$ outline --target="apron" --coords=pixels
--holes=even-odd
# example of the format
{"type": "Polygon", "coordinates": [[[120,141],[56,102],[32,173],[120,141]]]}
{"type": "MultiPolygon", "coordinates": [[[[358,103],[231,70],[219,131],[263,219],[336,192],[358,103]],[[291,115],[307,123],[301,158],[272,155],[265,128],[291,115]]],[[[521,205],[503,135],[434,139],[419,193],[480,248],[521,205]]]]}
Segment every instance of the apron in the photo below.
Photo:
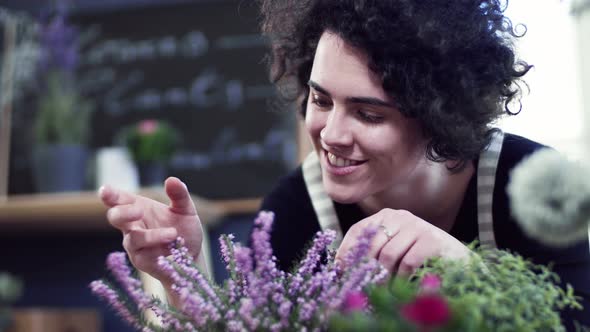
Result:
{"type": "MultiPolygon", "coordinates": [[[[504,135],[502,131],[496,131],[493,136],[490,143],[486,149],[481,152],[478,164],[477,175],[477,201],[478,223],[478,233],[479,243],[489,248],[497,248],[493,228],[492,203],[495,181],[496,171],[503,141],[504,135]]],[[[336,231],[336,238],[329,248],[336,250],[339,246],[343,238],[343,235],[333,202],[325,192],[322,181],[320,164],[317,152],[313,151],[306,158],[302,165],[302,170],[305,183],[315,212],[322,230],[330,229],[336,231]]]]}

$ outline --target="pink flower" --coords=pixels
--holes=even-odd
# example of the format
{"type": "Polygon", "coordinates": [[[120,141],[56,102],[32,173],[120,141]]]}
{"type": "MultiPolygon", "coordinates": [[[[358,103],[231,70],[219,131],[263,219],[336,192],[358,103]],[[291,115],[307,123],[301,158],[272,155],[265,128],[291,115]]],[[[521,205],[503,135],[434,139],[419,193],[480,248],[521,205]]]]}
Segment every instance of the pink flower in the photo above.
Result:
{"type": "Polygon", "coordinates": [[[365,309],[368,303],[368,298],[363,292],[359,291],[350,291],[346,296],[344,300],[343,307],[344,312],[360,311],[365,309]]]}
{"type": "Polygon", "coordinates": [[[415,323],[420,326],[429,327],[444,326],[450,319],[450,310],[447,301],[442,296],[435,294],[424,294],[417,296],[414,302],[404,305],[401,309],[402,316],[408,320],[415,323]]]}
{"type": "Polygon", "coordinates": [[[148,120],[144,120],[139,123],[138,126],[138,130],[140,134],[147,135],[151,134],[157,130],[158,126],[158,120],[149,119],[148,120]]]}
{"type": "Polygon", "coordinates": [[[434,274],[426,274],[421,281],[420,286],[421,291],[428,293],[430,293],[437,292],[440,288],[442,283],[440,277],[434,274]]]}

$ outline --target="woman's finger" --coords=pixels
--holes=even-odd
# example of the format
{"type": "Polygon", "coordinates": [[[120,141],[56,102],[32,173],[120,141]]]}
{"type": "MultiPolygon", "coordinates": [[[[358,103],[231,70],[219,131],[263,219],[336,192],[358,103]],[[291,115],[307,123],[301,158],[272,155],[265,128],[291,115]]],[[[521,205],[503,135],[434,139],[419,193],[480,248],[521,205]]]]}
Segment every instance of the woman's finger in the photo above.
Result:
{"type": "Polygon", "coordinates": [[[187,186],[181,181],[177,178],[171,177],[166,180],[164,184],[166,193],[169,198],[171,202],[171,209],[176,213],[187,215],[195,215],[197,212],[193,201],[188,190],[187,186]]]}
{"type": "Polygon", "coordinates": [[[417,236],[412,232],[407,230],[403,230],[385,244],[380,251],[377,257],[378,261],[392,274],[396,272],[401,261],[406,254],[417,241],[417,236]]]}
{"type": "Polygon", "coordinates": [[[335,261],[342,263],[356,242],[360,234],[359,230],[362,229],[362,222],[360,221],[353,225],[346,233],[343,238],[341,243],[338,248],[335,257],[335,261]]]}
{"type": "Polygon", "coordinates": [[[143,222],[140,221],[143,216],[143,211],[139,207],[134,204],[128,204],[124,205],[118,205],[108,209],[107,214],[107,219],[112,226],[120,230],[124,233],[126,233],[134,229],[140,228],[144,228],[143,222]]]}
{"type": "Polygon", "coordinates": [[[135,196],[129,193],[122,190],[116,189],[109,185],[104,185],[99,189],[98,194],[100,198],[105,205],[109,207],[113,207],[119,205],[131,204],[135,202],[135,196]]]}
{"type": "Polygon", "coordinates": [[[167,244],[154,247],[149,250],[139,250],[130,255],[130,259],[133,265],[138,269],[146,272],[152,275],[157,277],[160,281],[164,281],[168,276],[162,271],[158,271],[158,257],[162,256],[166,257],[166,256],[170,255],[170,250],[167,244]]]}
{"type": "Polygon", "coordinates": [[[396,275],[406,277],[410,276],[416,269],[420,267],[431,254],[427,247],[420,245],[418,241],[415,245],[413,245],[401,259],[396,271],[395,270],[396,275]]]}
{"type": "MultiPolygon", "coordinates": [[[[369,227],[376,228],[379,223],[381,219],[377,213],[376,215],[370,216],[352,225],[345,235],[336,253],[335,260],[339,262],[343,262],[346,257],[349,253],[357,244],[359,239],[367,229],[369,227]]],[[[384,240],[378,241],[378,239],[373,238],[371,243],[371,247],[379,246],[384,244],[384,240]],[[375,243],[376,241],[381,243],[375,243]]]]}
{"type": "Polygon", "coordinates": [[[395,223],[387,225],[384,223],[377,225],[376,233],[371,243],[368,254],[369,257],[376,258],[378,257],[381,251],[386,244],[399,233],[401,228],[400,225],[395,223]]]}
{"type": "Polygon", "coordinates": [[[128,253],[132,254],[140,250],[148,248],[153,248],[172,242],[178,236],[176,228],[158,228],[156,229],[136,229],[131,231],[124,235],[123,242],[123,246],[128,253]]]}

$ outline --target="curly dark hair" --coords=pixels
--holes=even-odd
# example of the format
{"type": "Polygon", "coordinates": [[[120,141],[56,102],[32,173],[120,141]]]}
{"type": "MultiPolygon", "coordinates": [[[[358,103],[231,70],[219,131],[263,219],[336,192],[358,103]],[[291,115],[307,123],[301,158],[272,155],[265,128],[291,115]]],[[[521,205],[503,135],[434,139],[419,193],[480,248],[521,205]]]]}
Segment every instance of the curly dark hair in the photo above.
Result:
{"type": "Polygon", "coordinates": [[[371,69],[380,76],[384,90],[394,98],[399,109],[405,116],[418,119],[429,142],[426,151],[427,158],[434,161],[458,160],[460,168],[468,160],[474,159],[489,143],[492,131],[489,125],[505,113],[514,114],[520,112],[521,79],[532,66],[516,59],[513,41],[526,33],[526,27],[520,35],[504,13],[508,3],[497,0],[260,0],[262,13],[262,31],[271,40],[270,67],[271,80],[279,87],[283,100],[297,102],[304,117],[309,91],[308,82],[317,45],[323,32],[329,30],[368,54],[371,69]],[[511,111],[512,101],[517,105],[516,111],[511,111]]]}

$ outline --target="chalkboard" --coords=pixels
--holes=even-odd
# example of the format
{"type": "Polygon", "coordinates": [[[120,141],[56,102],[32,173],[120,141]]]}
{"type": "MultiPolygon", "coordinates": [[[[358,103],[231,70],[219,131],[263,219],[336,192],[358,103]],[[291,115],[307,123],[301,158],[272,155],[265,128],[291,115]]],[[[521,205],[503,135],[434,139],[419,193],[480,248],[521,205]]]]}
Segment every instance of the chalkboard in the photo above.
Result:
{"type": "Polygon", "coordinates": [[[217,0],[182,3],[75,15],[74,22],[85,28],[94,27],[98,32],[96,38],[83,48],[82,64],[80,68],[81,86],[98,104],[93,118],[91,145],[96,148],[113,145],[113,139],[121,128],[145,118],[165,119],[182,132],[182,146],[171,162],[170,173],[186,182],[193,193],[212,199],[226,199],[260,197],[270,190],[279,177],[284,174],[296,164],[295,112],[272,110],[269,105],[276,91],[269,82],[264,57],[268,45],[259,33],[258,9],[253,1],[221,1],[217,0]]]}

